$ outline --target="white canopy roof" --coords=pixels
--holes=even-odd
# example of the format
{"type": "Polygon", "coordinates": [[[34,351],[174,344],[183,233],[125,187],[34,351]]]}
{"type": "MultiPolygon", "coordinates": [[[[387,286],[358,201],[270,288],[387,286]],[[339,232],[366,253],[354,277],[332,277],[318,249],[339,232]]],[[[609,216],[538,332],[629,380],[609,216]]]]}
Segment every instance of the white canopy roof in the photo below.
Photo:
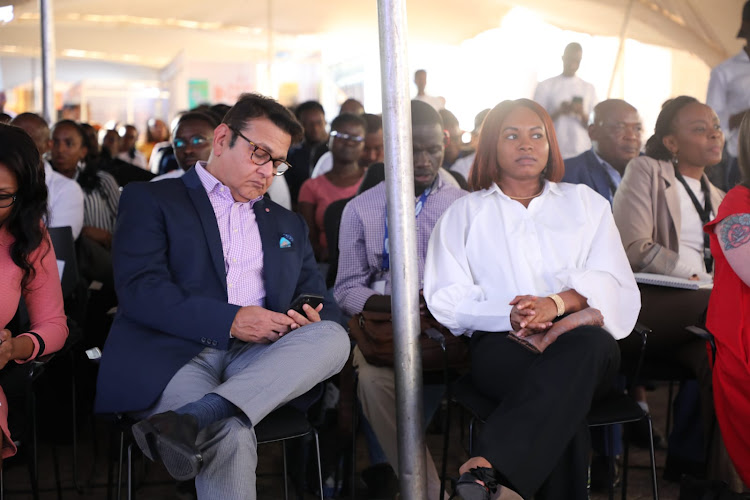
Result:
{"type": "MultiPolygon", "coordinates": [[[[354,36],[375,36],[377,32],[376,0],[328,0],[322,1],[272,0],[249,2],[245,0],[224,0],[211,2],[188,0],[130,0],[121,2],[96,0],[54,0],[58,57],[85,57],[163,67],[185,48],[193,56],[219,60],[262,59],[269,53],[298,46],[297,35],[350,33],[354,36]]],[[[695,54],[712,67],[735,52],[743,45],[735,38],[739,25],[743,0],[407,0],[410,38],[428,42],[457,43],[488,29],[498,27],[503,16],[513,7],[522,6],[535,12],[546,21],[562,28],[598,35],[619,36],[630,4],[632,9],[625,36],[643,42],[686,50],[695,54]]],[[[0,26],[0,55],[38,55],[40,46],[38,1],[0,0],[0,4],[15,4],[15,20],[0,26]]]]}

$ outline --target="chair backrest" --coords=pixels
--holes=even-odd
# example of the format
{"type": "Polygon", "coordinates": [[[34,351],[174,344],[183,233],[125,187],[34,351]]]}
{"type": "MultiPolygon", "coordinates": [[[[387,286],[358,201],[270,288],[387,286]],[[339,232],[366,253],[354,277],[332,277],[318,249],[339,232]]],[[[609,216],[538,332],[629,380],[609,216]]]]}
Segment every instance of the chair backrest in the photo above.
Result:
{"type": "Polygon", "coordinates": [[[64,266],[63,273],[61,277],[61,283],[63,298],[68,298],[75,289],[79,276],[76,254],[75,245],[71,228],[69,226],[48,228],[48,232],[50,236],[57,260],[64,261],[64,266]]]}

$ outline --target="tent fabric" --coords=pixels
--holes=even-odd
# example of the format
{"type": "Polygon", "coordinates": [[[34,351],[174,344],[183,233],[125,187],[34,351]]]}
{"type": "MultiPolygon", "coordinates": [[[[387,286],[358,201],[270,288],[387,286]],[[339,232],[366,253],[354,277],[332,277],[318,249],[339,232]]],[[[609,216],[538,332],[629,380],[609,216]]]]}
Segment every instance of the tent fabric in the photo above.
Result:
{"type": "MultiPolygon", "coordinates": [[[[324,2],[292,0],[267,0],[263,2],[232,0],[209,3],[190,0],[130,0],[126,2],[102,2],[98,0],[55,0],[54,5],[58,57],[74,56],[80,51],[86,51],[94,58],[163,67],[182,50],[190,50],[191,56],[230,60],[268,57],[269,43],[274,52],[287,50],[295,36],[340,33],[377,39],[377,14],[375,1],[328,0],[324,2]]],[[[488,29],[498,27],[504,15],[513,7],[524,7],[535,12],[547,22],[562,28],[596,35],[619,36],[628,5],[634,3],[625,36],[647,43],[685,50],[695,54],[711,67],[740,50],[742,43],[735,38],[738,29],[743,0],[460,0],[407,0],[409,37],[429,42],[458,43],[488,29]]],[[[0,4],[15,3],[16,19],[0,27],[0,54],[35,55],[39,52],[38,2],[0,0],[0,4]]]]}

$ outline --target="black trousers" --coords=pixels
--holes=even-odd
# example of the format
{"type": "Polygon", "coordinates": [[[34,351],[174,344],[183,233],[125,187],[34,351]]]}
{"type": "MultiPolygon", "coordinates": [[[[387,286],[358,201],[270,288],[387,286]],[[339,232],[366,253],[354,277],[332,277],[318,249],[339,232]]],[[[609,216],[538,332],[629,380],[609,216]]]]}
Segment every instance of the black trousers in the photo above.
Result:
{"type": "Polygon", "coordinates": [[[566,499],[577,500],[587,498],[587,477],[590,440],[586,418],[593,400],[608,393],[619,368],[620,353],[617,343],[612,336],[601,328],[588,326],[575,329],[562,335],[541,354],[534,353],[507,338],[505,333],[476,332],[471,339],[472,379],[477,389],[489,398],[498,402],[497,407],[485,424],[479,437],[478,454],[487,459],[500,474],[501,482],[525,498],[534,497],[538,500],[566,499]]]}

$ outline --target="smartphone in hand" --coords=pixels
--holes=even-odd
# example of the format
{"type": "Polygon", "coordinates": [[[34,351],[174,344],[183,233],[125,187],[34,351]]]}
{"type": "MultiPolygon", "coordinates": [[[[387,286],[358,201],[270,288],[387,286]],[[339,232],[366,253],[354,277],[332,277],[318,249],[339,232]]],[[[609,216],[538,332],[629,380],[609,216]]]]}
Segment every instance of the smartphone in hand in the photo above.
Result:
{"type": "Polygon", "coordinates": [[[322,295],[302,293],[296,297],[288,309],[294,310],[304,316],[306,315],[303,309],[303,305],[308,304],[314,309],[323,302],[324,298],[322,295]]]}

